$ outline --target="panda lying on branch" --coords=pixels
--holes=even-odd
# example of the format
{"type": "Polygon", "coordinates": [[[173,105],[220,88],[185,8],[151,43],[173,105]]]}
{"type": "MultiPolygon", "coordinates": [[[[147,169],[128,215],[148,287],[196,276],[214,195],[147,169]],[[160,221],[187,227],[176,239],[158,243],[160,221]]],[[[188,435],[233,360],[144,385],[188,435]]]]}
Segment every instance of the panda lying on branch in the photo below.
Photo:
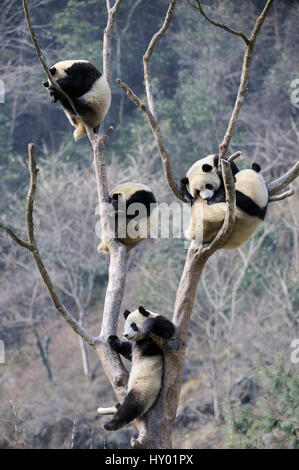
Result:
{"type": "Polygon", "coordinates": [[[74,137],[76,141],[86,136],[85,123],[92,127],[96,133],[100,123],[104,118],[110,106],[111,98],[111,94],[109,85],[106,79],[91,62],[84,60],[65,60],[55,64],[50,68],[50,72],[54,79],[73,101],[77,114],[75,114],[68,100],[57,90],[50,84],[48,80],[43,82],[43,86],[48,89],[50,98],[53,103],[60,102],[66,115],[73,126],[75,126],[74,137]]]}
{"type": "Polygon", "coordinates": [[[111,335],[108,339],[111,348],[128,359],[132,361],[132,365],[128,383],[127,393],[122,405],[118,404],[116,406],[117,411],[111,420],[102,426],[107,430],[116,430],[124,426],[145,413],[152,407],[156,400],[162,385],[163,367],[163,354],[160,348],[149,335],[152,333],[164,339],[168,339],[175,333],[175,327],[166,317],[146,310],[141,305],[138,309],[131,312],[127,310],[123,313],[126,318],[123,335],[130,341],[121,341],[117,336],[111,335]]]}
{"type": "MultiPolygon", "coordinates": [[[[195,162],[188,171],[186,176],[181,181],[181,193],[191,205],[191,218],[189,227],[185,233],[187,239],[194,240],[204,244],[213,241],[224,221],[227,209],[224,184],[222,176],[218,169],[219,155],[210,155],[195,162]]],[[[231,235],[223,248],[228,249],[240,248],[255,232],[266,215],[269,197],[267,186],[263,177],[260,173],[260,166],[254,162],[251,169],[240,170],[232,161],[231,168],[235,180],[236,206],[235,226],[231,235]]]]}

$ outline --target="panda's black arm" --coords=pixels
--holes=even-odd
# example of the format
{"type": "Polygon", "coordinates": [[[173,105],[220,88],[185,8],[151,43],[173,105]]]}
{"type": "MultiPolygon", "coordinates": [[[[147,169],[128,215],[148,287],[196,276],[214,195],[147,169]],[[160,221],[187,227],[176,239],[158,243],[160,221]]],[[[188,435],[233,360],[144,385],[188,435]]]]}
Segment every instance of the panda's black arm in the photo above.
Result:
{"type": "Polygon", "coordinates": [[[175,330],[175,328],[173,324],[165,317],[160,315],[154,318],[150,318],[146,320],[142,328],[142,334],[143,336],[147,336],[151,334],[152,333],[164,339],[169,339],[174,334],[175,330]]]}
{"type": "Polygon", "coordinates": [[[180,190],[181,194],[184,198],[188,202],[192,205],[194,203],[194,199],[192,195],[189,192],[187,188],[187,184],[189,184],[189,181],[187,177],[185,177],[181,179],[180,184],[180,190]]]}
{"type": "Polygon", "coordinates": [[[132,359],[132,343],[131,343],[127,341],[122,341],[115,335],[110,335],[108,339],[108,340],[110,347],[118,353],[122,355],[127,359],[131,361],[132,359]]]}

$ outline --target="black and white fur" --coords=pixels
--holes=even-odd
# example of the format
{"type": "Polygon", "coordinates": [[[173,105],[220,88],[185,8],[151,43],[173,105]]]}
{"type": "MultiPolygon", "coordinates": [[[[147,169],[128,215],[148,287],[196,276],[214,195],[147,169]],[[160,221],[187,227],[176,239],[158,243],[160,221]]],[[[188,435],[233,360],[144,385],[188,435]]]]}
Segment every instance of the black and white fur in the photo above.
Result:
{"type": "MultiPolygon", "coordinates": [[[[151,231],[155,232],[157,221],[157,201],[151,189],[144,184],[132,182],[128,182],[117,185],[110,193],[110,202],[114,209],[114,220],[117,239],[126,245],[128,250],[132,249],[141,241],[149,236],[151,231]],[[133,232],[129,234],[128,225],[130,221],[133,221],[129,228],[133,232]]],[[[109,252],[108,247],[104,238],[97,248],[100,251],[109,252]]]]}
{"type": "MultiPolygon", "coordinates": [[[[216,169],[219,165],[215,155],[214,165],[212,165],[211,156],[208,157],[210,161],[201,165],[201,159],[193,165],[188,172],[186,177],[181,182],[182,192],[192,204],[190,224],[184,235],[190,240],[195,240],[201,243],[208,243],[212,241],[223,224],[227,209],[225,201],[225,193],[222,176],[218,174],[219,182],[217,179],[216,169]],[[214,183],[213,188],[208,187],[208,191],[202,191],[206,182],[211,185],[214,183]],[[205,173],[208,175],[205,181],[205,173]],[[189,192],[189,187],[192,192],[189,192]]],[[[238,248],[246,242],[255,232],[265,217],[267,210],[269,196],[267,186],[264,179],[260,173],[260,166],[254,163],[251,169],[239,170],[235,164],[231,164],[235,181],[236,199],[236,209],[235,226],[231,236],[223,247],[226,249],[234,249],[238,248]]]]}
{"type": "Polygon", "coordinates": [[[65,113],[72,125],[76,127],[74,134],[75,140],[79,140],[87,134],[84,126],[84,122],[92,127],[96,132],[100,123],[104,118],[110,106],[111,98],[111,94],[109,85],[106,79],[91,62],[84,60],[68,60],[62,61],[55,64],[50,68],[50,72],[53,78],[70,97],[73,101],[77,114],[74,113],[68,100],[50,84],[48,80],[43,82],[43,86],[48,89],[51,101],[54,102],[60,101],[65,113]]]}
{"type": "Polygon", "coordinates": [[[129,377],[127,393],[122,405],[116,404],[117,411],[111,420],[102,426],[107,430],[116,430],[124,426],[140,416],[144,415],[154,404],[157,398],[162,385],[163,367],[163,354],[160,348],[149,335],[152,333],[162,338],[167,339],[173,335],[175,330],[174,326],[166,317],[150,311],[145,310],[141,305],[138,309],[131,312],[127,310],[123,313],[126,318],[123,335],[130,341],[122,341],[116,336],[110,336],[108,340],[111,348],[131,361],[132,365],[129,377]]]}
{"type": "MultiPolygon", "coordinates": [[[[221,171],[219,171],[219,154],[211,154],[195,162],[189,169],[185,177],[181,179],[181,192],[185,199],[192,204],[199,197],[204,200],[208,200],[212,203],[220,202],[225,193],[221,171]]],[[[233,161],[231,164],[231,169],[234,176],[239,170],[233,161]]]]}

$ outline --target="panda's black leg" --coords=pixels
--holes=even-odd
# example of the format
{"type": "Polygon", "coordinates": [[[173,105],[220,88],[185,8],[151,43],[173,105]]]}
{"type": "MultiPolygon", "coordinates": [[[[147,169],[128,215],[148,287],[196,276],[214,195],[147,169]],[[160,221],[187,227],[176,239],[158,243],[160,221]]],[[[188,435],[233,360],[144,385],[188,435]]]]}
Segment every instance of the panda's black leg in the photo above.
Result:
{"type": "Polygon", "coordinates": [[[138,400],[138,396],[134,390],[130,390],[123,403],[120,407],[117,407],[117,412],[110,421],[103,424],[103,428],[107,430],[112,431],[117,430],[129,423],[135,419],[139,416],[143,414],[143,407],[138,400]]]}

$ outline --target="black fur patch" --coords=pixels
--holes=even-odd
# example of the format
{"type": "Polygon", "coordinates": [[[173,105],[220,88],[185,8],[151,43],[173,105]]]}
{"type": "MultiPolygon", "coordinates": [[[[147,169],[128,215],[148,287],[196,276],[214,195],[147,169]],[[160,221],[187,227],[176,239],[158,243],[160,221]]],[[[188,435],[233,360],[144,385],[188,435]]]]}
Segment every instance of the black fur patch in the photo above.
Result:
{"type": "Polygon", "coordinates": [[[194,203],[194,199],[190,193],[189,192],[186,186],[189,184],[189,180],[188,177],[183,177],[180,182],[180,191],[185,200],[192,205],[194,203]]]}
{"type": "Polygon", "coordinates": [[[139,306],[139,311],[143,316],[147,317],[151,314],[142,306],[139,306]]]}
{"type": "Polygon", "coordinates": [[[204,172],[209,172],[211,171],[213,167],[211,165],[207,164],[203,164],[202,169],[204,172]]]}
{"type": "Polygon", "coordinates": [[[215,154],[213,161],[214,166],[217,168],[219,163],[219,154],[215,154]]]}
{"type": "Polygon", "coordinates": [[[240,171],[236,164],[233,162],[231,162],[230,165],[231,165],[231,169],[233,176],[240,171]]]}
{"type": "Polygon", "coordinates": [[[156,334],[162,338],[167,339],[171,337],[174,333],[175,332],[175,328],[171,321],[170,321],[165,317],[160,315],[152,319],[153,320],[152,333],[156,334]]]}
{"type": "MultiPolygon", "coordinates": [[[[130,205],[130,204],[134,204],[137,203],[142,204],[146,207],[147,216],[150,216],[151,210],[151,204],[155,204],[157,202],[152,192],[144,190],[141,190],[137,191],[126,201],[127,211],[130,205]]],[[[135,215],[127,215],[128,218],[134,218],[137,214],[138,216],[138,210],[136,210],[135,215]]]]}
{"type": "Polygon", "coordinates": [[[127,318],[130,313],[130,311],[126,309],[123,314],[125,319],[127,318]]]}
{"type": "Polygon", "coordinates": [[[256,217],[262,220],[264,220],[267,210],[267,206],[263,208],[260,208],[252,199],[241,192],[237,190],[236,191],[236,205],[242,210],[249,215],[252,216],[256,217]]]}
{"type": "Polygon", "coordinates": [[[126,396],[123,403],[118,409],[111,421],[104,423],[103,427],[108,430],[116,430],[122,427],[132,421],[138,417],[143,414],[144,407],[139,398],[138,393],[134,390],[130,390],[126,396]]]}
{"type": "Polygon", "coordinates": [[[252,166],[252,170],[253,170],[258,173],[261,171],[261,168],[259,164],[255,163],[253,163],[252,166]]]}
{"type": "Polygon", "coordinates": [[[81,96],[90,90],[95,81],[102,75],[92,63],[76,62],[70,67],[66,71],[67,76],[63,78],[58,80],[57,82],[72,98],[76,98],[81,96]]]}
{"type": "Polygon", "coordinates": [[[162,351],[159,347],[151,338],[148,337],[146,338],[136,342],[133,348],[137,348],[139,352],[142,356],[151,356],[162,355],[162,351]]]}

